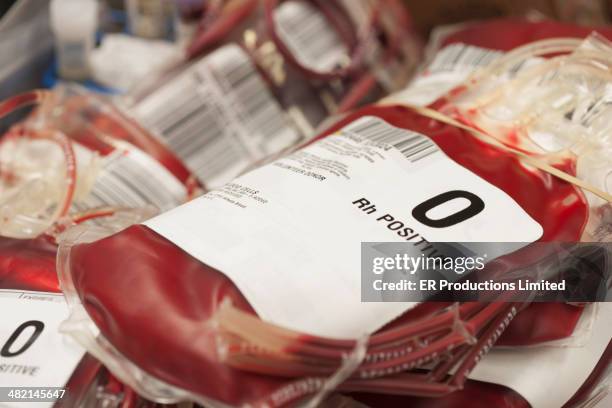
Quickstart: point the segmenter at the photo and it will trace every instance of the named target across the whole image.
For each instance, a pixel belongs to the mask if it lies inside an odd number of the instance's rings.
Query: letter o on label
[[[387,225],[387,229],[388,228],[391,230],[395,231],[405,226],[404,225],[402,222],[398,221],[395,221]]]
[[[434,228],[442,228],[449,227],[464,221],[480,213],[485,207],[483,200],[474,194],[463,190],[452,190],[433,197],[423,202],[415,207],[412,212],[412,216],[418,221],[427,226]],[[426,213],[436,207],[457,198],[463,198],[469,200],[470,204],[465,208],[455,213],[440,219],[432,219],[427,216]]]
[[[44,328],[44,323],[40,321],[35,320],[31,320],[24,323],[19,326],[13,333],[6,342],[0,351],[0,356],[5,357],[14,357],[19,355],[26,351],[32,345],[42,332]],[[15,342],[20,336],[27,327],[33,327],[34,331],[27,341],[17,350],[11,350],[11,348]]]

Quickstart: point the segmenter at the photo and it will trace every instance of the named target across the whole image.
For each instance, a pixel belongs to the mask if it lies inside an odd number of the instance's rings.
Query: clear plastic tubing
[[[98,24],[98,0],[52,0],[50,11],[51,26],[55,37],[55,43],[59,74],[62,78],[72,80],[79,80],[88,79],[90,72],[89,58],[94,45],[96,31]]]

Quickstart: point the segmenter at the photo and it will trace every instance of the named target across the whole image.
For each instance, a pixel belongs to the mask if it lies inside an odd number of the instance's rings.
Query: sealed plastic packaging
[[[249,173],[189,203],[114,235],[79,228],[68,231],[60,247],[58,270],[73,311],[64,328],[117,375],[144,395],[158,401],[194,400],[209,406],[281,406],[305,403],[315,406],[333,391],[407,396],[419,404],[458,403],[473,394],[487,396],[481,402],[516,407],[538,404],[537,395],[527,398],[501,386],[467,381],[468,376],[495,383],[483,367],[503,372],[503,365],[488,364],[486,355],[494,344],[523,346],[561,339],[574,332],[579,315],[571,304],[553,308],[555,313],[544,313],[550,305],[525,302],[462,302],[446,303],[360,302],[360,242],[409,242],[425,253],[435,241],[521,242],[525,247],[495,262],[494,273],[511,276],[516,268],[542,261],[529,244],[535,242],[609,241],[609,188],[594,167],[575,173],[582,159],[580,149],[569,156],[517,149],[521,145],[504,143],[509,135],[548,130],[553,138],[560,121],[574,121],[565,109],[574,105],[552,104],[546,115],[526,123],[511,115],[491,129],[471,120],[478,111],[469,107],[487,96],[496,95],[494,106],[512,106],[516,98],[506,85],[535,75],[528,71],[506,76],[501,67],[499,74],[462,85],[428,109],[395,105],[365,108],[351,115],[303,149]],[[600,39],[593,39],[561,49],[565,54],[545,61],[538,72],[540,81],[526,81],[521,96],[525,104],[559,88],[555,78],[571,79],[566,86],[576,88],[606,77],[610,46]],[[608,362],[609,310],[603,307],[592,329],[594,342],[575,349],[591,356],[589,360],[571,353],[551,357],[542,350],[520,347],[513,350],[516,362],[525,357],[568,362],[560,368],[566,386],[557,398],[580,401],[591,391],[586,382],[597,383]],[[473,191],[485,204],[475,213],[443,228],[432,218],[411,215],[410,208],[457,191],[473,203]],[[609,149],[603,136],[604,121],[597,120],[581,125],[602,151]],[[529,60],[542,43],[513,51],[510,72],[518,54]],[[135,305],[129,293],[147,293]],[[575,361],[585,361],[579,372],[571,372]],[[584,69],[574,69],[585,61],[598,61]],[[508,101],[499,90],[506,90],[514,99]],[[556,320],[567,315],[569,324]],[[520,364],[508,372],[520,372]]]
[[[499,58],[506,52],[527,43],[552,38],[569,38],[582,39],[594,32],[612,39],[612,31],[607,27],[591,28],[553,21],[530,22],[517,19],[499,19],[495,20],[463,24],[459,27],[444,27],[434,30],[428,49],[429,58],[405,89],[392,95],[387,99],[422,105],[428,105],[467,79],[470,75]]]
[[[127,225],[145,220],[161,209],[170,208],[184,202],[197,186],[179,160],[106,103],[78,88],[67,87],[49,91],[34,91],[14,97],[0,104],[0,117],[27,106],[35,106],[26,119],[12,126],[3,137],[0,144],[0,174],[2,189],[0,240],[0,308],[6,311],[0,329],[2,364],[0,382],[3,386],[64,387],[68,390],[54,402],[47,402],[48,406],[105,406],[122,403],[127,407],[131,404],[150,405],[114,378],[99,362],[59,331],[60,324],[67,318],[68,308],[64,297],[60,292],[55,266],[57,249],[56,236],[67,227],[95,220],[109,230],[118,231]],[[30,340],[22,343],[29,332]]]
[[[542,41],[516,52],[502,53],[518,41],[547,38],[558,33],[573,37],[583,37],[591,29],[552,22],[529,23],[502,20],[475,24],[451,34],[442,40],[443,46],[409,88],[389,99],[389,103],[428,104],[441,96],[441,92],[457,88],[435,104],[437,110],[496,136],[506,145],[543,156],[547,162],[560,166],[569,166],[581,179],[610,193],[610,178],[609,144],[604,131],[608,113],[604,111],[608,94],[605,69],[596,73],[588,65],[600,66],[598,60],[607,54],[607,42],[595,35],[577,51],[571,62],[560,59],[544,64],[544,58],[573,50],[581,41],[577,38]],[[539,360],[553,371],[564,371],[550,362],[568,357],[572,347],[584,344],[599,321],[608,322],[610,312],[599,310],[593,304],[584,309],[555,303],[531,305],[529,309],[538,309],[540,328],[543,322],[555,322],[542,331],[538,342],[543,358]],[[576,406],[598,400],[608,387],[591,381],[595,373],[605,373],[610,361],[609,335],[600,324],[602,356],[597,368],[589,378],[590,384],[578,390],[566,406]],[[592,207],[589,225],[585,231],[582,241],[609,242],[609,204],[594,194],[585,192]],[[520,381],[530,373],[517,364],[515,378],[505,374],[491,375],[491,369],[476,370],[474,378],[499,384],[521,391],[521,395],[534,395],[533,389],[542,388]],[[471,391],[467,388],[446,402],[469,400]],[[527,398],[532,405],[545,404],[556,406],[550,396],[543,395],[535,402]],[[500,338],[500,344],[515,344],[514,336],[507,332]],[[494,360],[501,366],[508,367],[508,371],[514,373],[508,360]],[[582,68],[594,75],[587,80],[580,75]],[[611,37],[610,29],[602,28],[595,32]],[[585,379],[589,373],[567,367]],[[534,89],[543,82],[550,82],[541,92]],[[604,51],[596,58],[591,58],[595,50]],[[426,401],[411,400],[410,404],[426,404]],[[507,389],[499,394],[511,395],[515,392]],[[551,73],[542,79],[541,73],[547,70]],[[531,100],[523,95],[538,95]],[[518,125],[509,129],[508,122]],[[563,349],[569,350],[567,355],[562,354]],[[554,348],[559,354],[549,353]],[[576,356],[575,361],[585,358]]]
[[[0,235],[18,238],[32,238],[51,231],[54,225],[97,217],[118,208],[141,208],[149,215],[153,209],[169,209],[185,201],[197,191],[197,183],[177,158],[136,124],[118,112],[112,105],[77,87],[61,87],[53,91],[34,91],[13,97],[0,105],[0,116],[6,115],[20,108],[36,106],[26,119],[12,126],[3,137],[0,146],[0,168],[3,196],[0,211],[2,215]]]
[[[448,87],[456,86],[461,76],[468,79],[467,86],[457,89],[442,101],[436,103],[438,109],[467,123],[471,123],[494,135],[506,135],[499,140],[509,146],[542,155],[549,161],[561,165],[571,163],[579,177],[606,191],[610,191],[609,177],[610,167],[608,142],[603,133],[591,133],[585,129],[605,129],[594,123],[606,121],[607,113],[602,108],[608,100],[606,78],[595,75],[587,81],[576,73],[583,68],[589,71],[588,64],[598,65],[597,58],[590,59],[594,50],[604,50],[607,46],[606,41],[596,36],[590,39],[574,56],[579,65],[572,67],[572,63],[559,60],[544,63],[543,57],[574,49],[581,42],[576,39],[542,41],[518,52],[503,53],[453,42],[463,40],[485,42],[491,37],[468,35],[475,32],[468,29],[451,36],[450,44],[441,50],[423,76],[416,81],[418,93],[409,88],[395,100],[417,103],[426,88],[418,89],[419,85],[435,82],[436,75]],[[562,313],[568,306],[560,304],[545,304],[540,320],[556,321],[555,326],[571,337],[557,338],[548,344],[552,347],[574,347],[585,339],[585,332],[576,327],[593,325],[605,318],[606,312],[593,313],[593,306],[586,309],[570,307],[570,314]],[[590,227],[585,230],[584,241],[609,241],[609,204],[588,191],[586,195],[595,210],[591,215]],[[544,37],[556,28],[577,36],[586,29],[575,29],[555,23],[529,24],[517,24],[520,32]],[[544,81],[552,81],[544,93],[533,92],[528,88]],[[544,79],[537,74],[551,68],[547,65],[556,64],[560,69]],[[609,363],[609,346],[599,363],[601,373]],[[506,27],[509,32],[511,24],[483,24],[481,28]],[[574,405],[588,393],[583,391],[572,399]],[[521,382],[504,380],[498,374],[497,381],[517,384]],[[506,128],[509,121],[520,125],[510,129]],[[522,96],[527,94],[539,95],[532,100]],[[495,93],[495,76],[501,86]],[[566,121],[558,116],[561,111],[570,121]],[[507,76],[516,76],[515,81],[509,82]],[[487,83],[484,88],[479,83]],[[532,126],[537,121],[539,126]]]
[[[189,49],[190,65],[135,89],[123,101],[126,112],[146,127],[182,159],[204,185],[210,188],[217,187],[281,151],[294,146],[315,135],[317,129],[328,117],[375,100],[405,85],[418,59],[418,46],[405,10],[395,1],[379,0],[315,2],[311,1],[250,1],[220,2],[206,13],[200,32]]]
[[[492,76],[500,76],[500,82],[536,66],[546,57],[573,49],[582,37],[592,32],[589,28],[549,21],[533,23],[514,20],[494,20],[489,22],[470,24],[437,40],[442,45],[429,62],[405,90],[387,99],[384,103],[406,103],[416,105],[426,105],[434,102],[444,94],[464,83],[476,84],[479,78],[484,78],[488,87],[495,87]],[[554,128],[555,137],[551,137],[551,131],[533,130],[529,136],[511,132],[503,141],[513,147],[539,153],[561,151],[573,142],[561,140],[568,138],[567,133],[581,131],[552,117],[548,125],[553,126],[553,122],[560,123],[561,128]],[[586,314],[580,308],[568,308],[558,303],[539,307],[549,316],[565,316],[558,321],[565,322],[565,330],[558,325],[558,334],[566,338],[565,342],[570,343],[575,340],[567,337],[581,320],[593,321],[594,315],[588,308]],[[470,113],[466,115],[468,122],[475,123],[485,128],[492,125],[490,115],[498,116],[517,109],[517,106],[497,106],[494,113],[478,105],[460,108],[465,113],[472,109],[479,113],[478,118],[472,118]],[[528,123],[535,117],[544,117],[555,96],[551,95],[538,104],[520,108],[523,114],[514,121]],[[443,111],[453,116],[453,103],[466,97],[472,101],[479,99],[464,94],[469,90],[481,88],[476,86],[456,90],[448,100],[436,102],[437,109],[446,104]],[[505,51],[519,42],[549,38],[556,35],[568,36],[562,40],[545,41],[516,53],[511,52],[505,57]],[[583,171],[586,179],[601,178],[596,182],[605,186],[607,159],[597,160],[599,169],[593,169],[589,175]],[[581,163],[592,162],[593,152],[599,148],[582,144],[580,153],[584,158]],[[584,92],[587,88],[573,84],[566,88],[565,96],[570,98],[566,103],[574,103],[568,93]],[[504,100],[530,104],[530,100],[520,97],[520,92],[512,96],[506,95]],[[593,96],[600,106],[605,97],[605,90],[601,87]],[[602,27],[595,31],[598,35],[612,36],[609,29]],[[488,128],[490,134],[504,133],[503,129]],[[542,341],[559,341],[558,336],[546,337]],[[560,99],[563,87],[553,88],[559,94],[555,97]],[[511,119],[505,116],[495,119],[500,123]],[[562,161],[564,157],[556,157],[556,161]],[[494,100],[483,103],[494,104]],[[576,116],[575,121],[581,120]]]
[[[25,387],[57,387],[58,391],[52,391],[52,396],[56,401],[38,402],[36,406],[61,407],[91,407],[126,406],[154,406],[135,395],[133,391],[119,382],[94,358],[76,343],[60,332],[59,328],[63,320],[67,318],[69,310],[64,297],[60,291],[55,266],[57,246],[45,236],[29,240],[0,238],[0,308],[5,312],[0,327],[0,354],[2,361],[0,369],[0,382],[3,386],[18,389]],[[11,407],[23,406],[24,401],[12,402],[8,401],[2,406]]]

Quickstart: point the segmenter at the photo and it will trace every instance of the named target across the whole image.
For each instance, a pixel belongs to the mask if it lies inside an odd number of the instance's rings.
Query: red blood
[[[465,407],[474,408],[529,408],[530,404],[514,391],[500,385],[476,381],[469,381],[461,392],[454,393],[443,397],[433,399],[427,398],[410,397],[389,395],[371,394],[355,394],[350,396],[372,408],[402,408],[406,407],[415,408],[461,408]],[[499,395],[504,395],[504,398],[500,398]]]
[[[399,70],[408,71],[408,59],[415,57],[404,46],[407,41],[414,45],[415,50],[420,47],[407,11],[398,0],[378,0],[371,2],[372,9],[365,25],[357,27],[342,3],[337,1],[309,1],[337,34],[348,50],[349,61],[345,66],[323,71],[314,69],[300,61],[277,33],[274,12],[283,1],[277,0],[242,0],[229,4],[204,20],[186,52],[189,59],[199,58],[219,46],[231,43],[239,44],[248,52],[284,110],[295,105],[303,110],[308,121],[315,127],[331,113],[321,99],[320,93],[325,92],[327,98],[333,98],[339,112],[344,112],[374,101],[384,96],[388,87],[375,73],[374,64],[366,58],[366,38],[377,38],[381,51],[376,57],[378,64],[386,69],[394,81],[402,80]],[[271,44],[276,52],[270,56],[279,57],[279,64],[287,78],[281,82],[273,79],[274,75],[269,63],[262,58],[260,50],[267,49]],[[246,41],[245,33],[249,33],[250,39]]]
[[[512,346],[518,346],[533,343],[541,343],[565,338],[571,335],[582,314],[583,308],[563,303],[533,303],[520,313],[516,317],[497,343],[497,345]]]
[[[61,292],[55,266],[56,246],[45,237],[41,237],[33,240],[22,240],[6,238],[0,238],[0,289],[8,289],[47,292]],[[89,355],[86,355],[79,364],[68,382],[68,386],[71,391],[59,406],[74,406],[78,400],[82,398],[100,371],[101,366],[99,362]],[[71,401],[73,405],[67,402]]]
[[[517,19],[498,19],[469,25],[465,28],[449,35],[443,42],[443,46],[455,43],[462,43],[485,48],[507,51],[533,41],[559,37],[585,38],[594,31],[608,39],[612,39],[612,29],[608,27],[587,27],[553,21],[544,21],[535,23]],[[571,335],[582,313],[582,309],[558,303],[553,304],[534,304],[518,316],[513,323],[500,339],[498,344],[503,345],[527,344],[560,339]],[[531,336],[524,336],[527,331]]]
[[[133,226],[127,230],[98,242],[76,246],[71,255],[73,280],[84,305],[105,337],[125,356],[147,372],[171,384],[232,404],[255,400],[281,384],[278,379],[244,373],[220,364],[215,354],[214,337],[209,324],[210,318],[223,299],[228,296],[238,307],[253,312],[246,300],[223,274],[191,257],[180,249],[144,226]],[[417,131],[429,136],[454,160],[510,194],[544,229],[543,241],[579,241],[587,216],[587,206],[581,194],[571,185],[545,173],[526,171],[516,157],[477,140],[463,130],[435,122],[402,107],[370,107],[355,113],[330,130],[328,134],[357,118],[366,115],[376,115],[393,125]]]
[[[0,289],[20,290],[42,292],[61,292],[55,266],[57,246],[45,237],[29,240],[22,240],[6,238],[0,238]],[[106,370],[97,359],[87,353],[79,363],[67,382],[66,387],[70,392],[53,406],[57,408],[81,406],[93,386],[104,386]],[[115,392],[120,399],[122,384],[118,383],[121,388]],[[141,403],[149,404],[149,402],[138,398]]]
[[[519,19],[506,18],[508,19],[497,19],[469,25],[465,28],[454,33],[445,38],[443,45],[455,43],[463,43],[475,46],[503,51],[507,51],[533,41],[561,37],[584,38],[595,31],[609,39],[612,39],[612,28],[607,26],[601,27],[588,27],[554,21],[530,22]]]
[[[280,379],[253,375],[236,370],[219,363],[215,354],[212,335],[207,323],[222,299],[228,296],[238,307],[253,312],[246,300],[223,274],[203,264],[144,226],[134,226],[116,235],[95,243],[75,247],[72,253],[73,277],[82,301],[103,334],[121,353],[145,371],[171,384],[233,404],[255,400],[282,384]],[[547,174],[527,172],[514,157],[478,142],[461,130],[436,123],[402,108],[390,108],[367,108],[349,117],[330,132],[362,115],[377,115],[394,125],[418,131],[431,137],[454,160],[510,194],[544,229],[542,240],[578,241],[588,215],[583,197],[572,186]],[[591,29],[550,22],[530,23],[513,20],[500,20],[472,26],[449,37],[445,43],[462,42],[489,48],[505,50],[534,40],[560,36],[586,36]],[[358,396],[365,402],[373,402],[373,406],[430,406],[443,407],[474,406],[525,407],[530,405],[513,391],[500,386],[468,380],[464,390],[440,399],[400,397]],[[507,331],[506,344],[522,343],[521,339],[538,342],[566,336],[573,328],[580,310],[570,306],[539,304],[521,312]],[[553,307],[552,319],[534,320],[542,311],[546,316]],[[611,37],[612,30],[604,28],[601,33]],[[570,324],[559,325],[559,317]],[[409,315],[420,314],[418,308]]]
[[[130,143],[158,161],[181,182],[186,185],[192,175],[179,158],[174,155],[171,151],[137,123],[124,115],[109,104],[90,95],[75,95],[70,97],[64,102],[62,115],[56,121],[56,125],[72,139],[82,144],[92,150],[104,155],[110,154],[114,149],[112,145],[101,139],[100,134],[114,139]]]
[[[60,292],[55,266],[56,246],[45,238],[41,237],[33,240],[24,240],[5,238],[0,238],[0,288],[55,292]]]
[[[181,183],[186,184],[190,181],[192,177],[191,173],[180,159],[147,131],[135,122],[128,119],[124,118],[131,128],[127,129],[115,123],[112,118],[103,114],[96,116],[94,124],[98,130],[106,133],[119,140],[127,141],[140,149],[156,160],[175,176]]]
[[[462,43],[485,48],[507,51],[533,41],[557,37],[583,38],[595,31],[608,39],[612,39],[612,29],[608,27],[584,27],[552,21],[546,21],[535,23],[514,19],[498,19],[471,25],[448,36],[442,46],[454,43]],[[581,308],[559,303],[538,303],[531,305],[520,313],[498,341],[497,345],[517,345],[555,340],[567,337],[572,333],[582,313]],[[492,388],[490,384],[468,381],[465,389],[441,400],[419,399],[404,399],[398,398],[395,405],[390,404],[384,406],[414,406],[418,407],[441,406],[457,407],[466,405],[487,407],[492,406],[503,406],[509,399],[515,401],[515,397],[523,399],[513,391],[499,386]],[[566,406],[574,406],[584,398],[602,375],[602,368],[594,371],[589,379]],[[609,365],[611,348],[610,344],[605,354],[601,359],[598,367]],[[491,404],[486,397],[491,392],[497,401]],[[477,397],[469,390],[477,383]],[[530,406],[524,400],[521,404],[513,402],[512,406]],[[488,401],[480,405],[473,405],[483,401]]]
[[[351,397],[372,408],[402,408],[406,407],[417,408],[460,408],[464,407],[477,408],[527,408],[531,406],[525,399],[513,390],[501,385],[471,380],[465,384],[464,390],[442,397],[433,399],[429,398],[424,398],[374,394],[352,394]],[[562,408],[570,408],[578,406],[581,401],[588,397],[609,365],[612,358],[612,342],[610,342],[591,375],[568,402]]]

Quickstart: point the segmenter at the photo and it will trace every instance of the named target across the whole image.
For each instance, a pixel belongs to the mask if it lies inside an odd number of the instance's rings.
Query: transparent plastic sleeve
[[[0,332],[2,339],[2,352],[7,354],[13,350],[18,350],[11,358],[3,357],[7,362],[3,366],[3,386],[17,385],[21,387],[25,386],[62,387],[67,390],[56,402],[46,405],[58,407],[107,407],[111,404],[124,403],[127,407],[130,400],[149,407],[153,404],[139,397],[118,381],[90,354],[84,354],[82,349],[64,338],[62,333],[57,331],[57,325],[64,317],[63,313],[67,310],[60,288],[55,266],[57,247],[49,236],[42,236],[32,239],[0,238],[0,298],[3,310],[12,310],[11,316],[5,316],[0,325]],[[18,328],[33,321],[43,324],[42,330],[33,337],[29,346],[16,347],[15,337],[12,341],[8,336],[15,333]],[[15,367],[24,367],[23,362],[36,366],[36,377],[24,384],[23,375],[15,373]],[[116,219],[106,224],[107,229],[114,223],[115,228],[120,228]],[[135,218],[133,213],[128,223],[137,222],[143,218]],[[7,403],[7,407],[19,406],[24,402],[13,404]],[[124,216],[123,221],[129,218]]]
[[[342,114],[376,100],[388,93],[405,85],[414,70],[420,48],[404,7],[394,0],[374,0],[314,2],[301,0],[279,1],[266,0],[222,3],[209,15],[189,50],[191,60],[160,77],[151,78],[121,99],[125,111],[153,133],[192,170],[200,182],[210,189],[216,188],[282,151],[305,142],[315,136],[317,128],[332,115]]]
[[[33,238],[45,233],[51,233],[68,219],[78,222],[104,215],[114,208],[134,208],[151,206],[160,209],[173,208],[198,192],[198,185],[183,164],[136,124],[121,114],[109,103],[76,86],[64,86],[52,91],[33,91],[15,96],[0,104],[0,116],[4,116],[18,109],[33,106],[33,111],[22,121],[13,125],[0,141],[0,180],[3,190],[0,229],[0,235],[17,238]]]
[[[190,400],[209,406],[316,406],[332,392],[402,396],[407,398],[434,397],[457,403],[480,391],[498,404],[516,407],[529,406],[524,397],[509,397],[507,391],[473,382],[467,378],[498,342],[519,348],[569,336],[575,329],[581,306],[566,305],[542,306],[499,298],[497,302],[423,302],[409,309],[380,329],[358,338],[340,338],[309,334],[277,325],[259,317],[243,292],[222,271],[200,260],[192,253],[146,225],[132,226],[114,235],[88,230],[69,230],[61,242],[57,269],[74,313],[63,327],[131,387],[151,399],[164,402]],[[607,124],[597,119],[606,114],[592,101],[606,89],[596,84],[607,75],[608,46],[599,39],[588,38],[584,43],[552,40],[545,42],[546,54],[565,52],[515,74],[510,67],[539,53],[541,42],[512,52],[487,69],[489,73],[472,78],[426,109],[398,105],[368,107],[348,116],[312,143],[339,136],[345,126],[365,117],[375,117],[398,128],[429,137],[453,161],[503,191],[541,226],[540,242],[609,242],[609,219],[605,217],[609,188],[590,176],[609,170],[611,164],[576,172],[592,150],[581,148],[550,154],[523,145],[523,138],[535,130],[555,135],[560,127],[573,126],[570,137],[588,135],[589,143],[598,143],[596,152],[607,148],[603,136]],[[504,257],[496,265],[496,274],[511,274],[518,268],[542,261],[526,247],[514,256]],[[587,88],[569,103],[562,96],[581,87]],[[320,180],[317,175],[283,164],[278,166]],[[209,253],[221,252],[223,243],[212,242]],[[345,319],[359,323],[363,316],[349,312]],[[370,173],[356,176],[377,184]],[[592,198],[582,187],[600,194]],[[546,99],[547,109],[535,109]],[[331,197],[313,197],[324,202]],[[281,241],[275,236],[269,246]],[[305,154],[299,160],[313,159]],[[245,270],[257,275],[258,269]],[[412,157],[404,150],[404,159]]]

